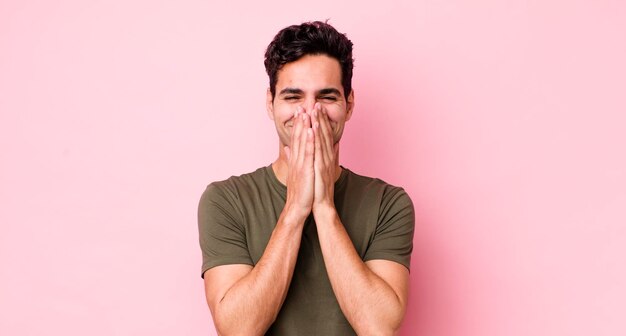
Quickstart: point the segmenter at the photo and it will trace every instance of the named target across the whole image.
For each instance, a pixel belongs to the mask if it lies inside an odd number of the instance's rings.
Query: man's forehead
[[[307,55],[295,61],[283,65],[277,72],[278,80],[285,79],[299,80],[300,79],[307,79],[313,77],[333,81],[341,78],[341,67],[338,61],[331,57],[324,55]]]

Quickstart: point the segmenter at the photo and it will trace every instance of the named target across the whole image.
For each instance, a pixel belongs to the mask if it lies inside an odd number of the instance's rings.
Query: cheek
[[[274,110],[274,114],[275,118],[278,123],[283,123],[287,121],[293,117],[293,111],[287,107],[280,105],[275,105]]]
[[[341,116],[341,115],[345,115],[345,111],[346,111],[345,107],[340,104],[325,104],[327,105],[323,105],[323,107],[326,111],[327,114],[331,120],[337,120],[342,117]]]
[[[331,126],[335,129],[339,123],[340,124],[345,123],[345,119],[346,115],[345,110],[338,110],[340,109],[333,110],[329,109],[328,108],[327,113]]]

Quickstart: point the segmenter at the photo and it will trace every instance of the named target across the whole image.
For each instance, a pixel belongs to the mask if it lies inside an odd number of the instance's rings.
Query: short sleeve
[[[236,195],[220,184],[212,183],[206,189],[202,195],[199,204],[198,215],[199,240],[202,254],[201,278],[205,271],[216,266],[230,264],[246,264],[253,265],[248,249],[242,213],[236,206]]]
[[[377,225],[373,239],[364,256],[364,261],[379,259],[390,260],[400,263],[410,270],[410,260],[413,247],[413,238],[415,222],[414,206],[409,196],[402,188],[396,187],[388,186],[384,192],[380,207]]]

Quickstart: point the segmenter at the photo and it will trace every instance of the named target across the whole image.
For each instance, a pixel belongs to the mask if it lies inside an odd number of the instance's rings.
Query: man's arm
[[[338,163],[338,144],[334,144],[330,122],[325,111],[320,105],[316,105],[313,111],[313,126],[315,138],[315,193],[313,205],[313,211],[324,261],[333,290],[344,315],[359,335],[393,335],[398,329],[404,316],[408,292],[408,269],[399,263],[383,260],[372,260],[364,263],[356,251],[336,211],[334,204],[334,185]]]
[[[331,285],[344,315],[359,335],[392,335],[396,333],[401,324],[405,311],[408,292],[408,284],[409,274],[406,267],[396,262],[384,260],[372,260],[364,263],[356,251],[334,208],[325,210],[314,211],[321,248]]]
[[[211,311],[216,329],[220,335],[262,335],[275,320],[287,294],[292,277],[300,245],[304,223],[311,211],[313,199],[313,181],[314,177],[313,164],[314,147],[313,136],[308,115],[297,110],[290,147],[284,149],[288,162],[287,190],[286,203],[262,257],[254,267],[242,264],[218,266],[207,270],[204,275],[206,299]]]
[[[212,313],[215,326],[220,335],[262,335],[274,321],[286,296],[293,273],[300,243],[304,219],[296,218],[290,218],[284,211],[273,232],[262,257],[254,267],[242,264],[217,266],[206,271],[204,277],[206,299]]]

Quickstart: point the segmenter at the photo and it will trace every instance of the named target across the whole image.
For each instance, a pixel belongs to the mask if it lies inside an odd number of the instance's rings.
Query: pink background
[[[275,131],[263,108],[267,81],[262,62],[265,47],[279,28],[302,21],[326,18],[355,43],[356,111],[346,130],[342,148],[342,164],[361,174],[376,176],[406,188],[416,205],[417,221],[412,267],[410,301],[402,335],[626,335],[626,61],[626,5],[620,1],[447,1],[317,2],[271,1],[240,3],[193,1],[32,1],[2,0],[0,12],[0,335],[214,335],[199,273],[201,258],[197,239],[196,206],[206,184],[268,164],[278,155]]]

